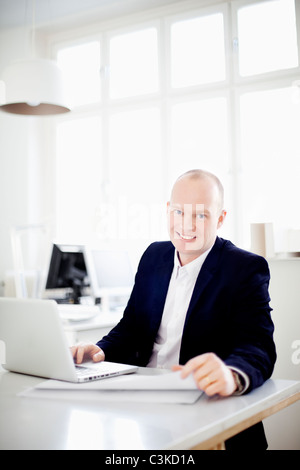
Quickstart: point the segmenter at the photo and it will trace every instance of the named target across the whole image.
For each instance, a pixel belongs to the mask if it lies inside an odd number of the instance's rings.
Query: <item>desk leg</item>
[[[211,447],[208,446],[210,445],[206,446],[202,444],[197,445],[191,448],[191,450],[226,450],[225,443],[225,441],[220,441],[220,442]]]
[[[225,446],[225,442],[223,441],[219,443],[213,447],[208,450],[226,450]]]

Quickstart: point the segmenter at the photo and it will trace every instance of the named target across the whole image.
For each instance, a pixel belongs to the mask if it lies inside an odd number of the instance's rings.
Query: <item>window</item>
[[[227,100],[223,97],[218,98],[206,99],[199,99],[177,104],[172,107],[171,124],[171,156],[174,163],[171,168],[172,176],[171,178],[173,182],[178,175],[194,167],[203,168],[216,173],[221,177],[225,175],[228,169],[229,159],[228,131],[227,114]]]
[[[57,57],[57,61],[64,75],[66,99],[72,108],[73,107],[93,103],[99,101],[101,94],[100,71],[100,44],[97,40],[89,43],[70,47],[59,50]]]
[[[145,242],[159,236],[162,228],[159,224],[160,212],[159,208],[164,196],[162,191],[163,183],[161,167],[161,157],[160,112],[158,108],[145,108],[141,109],[119,112],[112,115],[110,122],[109,177],[111,199],[111,226],[114,232],[110,231],[110,240],[125,240],[140,241]]]
[[[183,21],[178,21],[171,26],[171,67],[172,86],[176,88],[203,84],[225,80],[225,60],[224,37],[223,14],[218,13],[207,16],[201,16]]]
[[[217,174],[224,183],[228,215],[221,234],[246,249],[250,249],[250,224],[254,222],[273,222],[276,231],[275,247],[279,252],[290,248],[283,245],[284,231],[300,228],[300,220],[294,205],[300,196],[296,179],[300,172],[300,135],[298,131],[300,119],[300,103],[295,103],[292,83],[299,79],[299,35],[297,29],[298,0],[242,0],[222,1],[212,6],[198,0],[189,0],[189,11],[184,1],[121,20],[106,24],[87,38],[70,37],[67,44],[55,44],[58,61],[64,71],[73,108],[73,114],[60,116],[57,122],[57,229],[61,237],[68,240],[74,234],[107,242],[131,244],[133,250],[143,251],[149,241],[166,238],[165,206],[173,181],[183,172],[192,168],[205,168]]]
[[[298,180],[300,173],[300,141],[299,137],[300,105],[294,103],[292,95],[293,91],[292,87],[247,93],[241,95],[241,152],[243,172],[243,192],[244,196],[243,205],[244,227],[249,227],[250,222],[272,222],[279,236],[275,247],[279,252],[283,247],[287,249],[284,230],[292,226],[300,228],[300,216],[296,206],[296,201],[300,201],[300,189]],[[244,239],[250,234],[244,233]]]
[[[110,96],[113,98],[122,98],[126,97],[157,92],[158,88],[158,61],[157,38],[157,31],[154,27],[144,30],[123,34],[113,37],[110,41]]]
[[[57,131],[57,155],[56,196],[57,228],[57,235],[60,239],[69,241],[80,242],[95,231],[96,217],[96,210],[102,199],[101,188],[103,169],[101,154],[101,119],[97,117],[89,117],[82,119],[76,119],[64,122],[59,125]]]
[[[298,55],[295,10],[294,0],[276,0],[268,2],[258,3],[252,5],[248,5],[238,10],[238,19],[239,65],[239,71],[242,76],[247,76],[285,69],[292,68],[298,66]]]

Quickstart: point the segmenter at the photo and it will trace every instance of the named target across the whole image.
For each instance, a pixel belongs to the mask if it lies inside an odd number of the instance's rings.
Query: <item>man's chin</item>
[[[171,241],[179,253],[195,255],[195,254],[199,253],[199,255],[203,252],[204,244],[202,240],[201,242],[197,239],[198,240],[187,241],[175,239]]]

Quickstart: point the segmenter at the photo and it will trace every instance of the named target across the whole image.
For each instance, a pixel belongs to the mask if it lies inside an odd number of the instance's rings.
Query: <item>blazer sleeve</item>
[[[247,374],[250,380],[250,384],[247,393],[259,386],[271,376],[276,359],[276,351],[273,338],[274,326],[271,317],[271,308],[269,305],[270,299],[268,290],[270,278],[269,268],[265,258],[250,254],[244,260],[243,266],[240,269],[237,280],[233,285],[232,317],[228,334],[232,341],[232,349],[224,361],[227,365],[241,370]]]
[[[137,330],[138,326],[136,315],[136,292],[138,288],[137,286],[139,277],[139,269],[135,279],[135,284],[132,291],[127,305],[122,318],[116,326],[96,344],[105,352],[105,360],[112,362],[117,362],[131,364],[136,364],[136,352],[138,348],[136,344],[138,340],[139,334]]]
[[[97,345],[104,351],[106,360],[113,362],[120,362],[142,366],[146,366],[152,353],[153,345],[161,319],[165,298],[167,291],[170,277],[173,266],[174,250],[170,242],[155,242],[148,247],[141,258],[135,278],[134,286],[129,300],[121,320]],[[166,263],[164,255],[167,250],[168,255],[166,259],[170,260]]]

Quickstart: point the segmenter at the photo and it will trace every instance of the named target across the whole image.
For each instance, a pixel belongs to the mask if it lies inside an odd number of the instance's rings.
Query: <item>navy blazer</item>
[[[276,353],[273,338],[274,327],[271,319],[268,288],[270,276],[267,262],[264,258],[238,248],[229,241],[217,237],[216,241],[206,259],[198,276],[187,313],[181,343],[179,363],[184,364],[193,357],[208,352],[215,352],[227,365],[239,368],[247,374],[250,380],[248,392],[261,384],[271,376],[276,358]],[[149,246],[143,255],[139,264],[132,293],[122,319],[110,333],[97,343],[105,353],[106,360],[146,366],[149,361],[162,316],[169,283],[174,264],[174,247],[171,242],[155,242]]]

